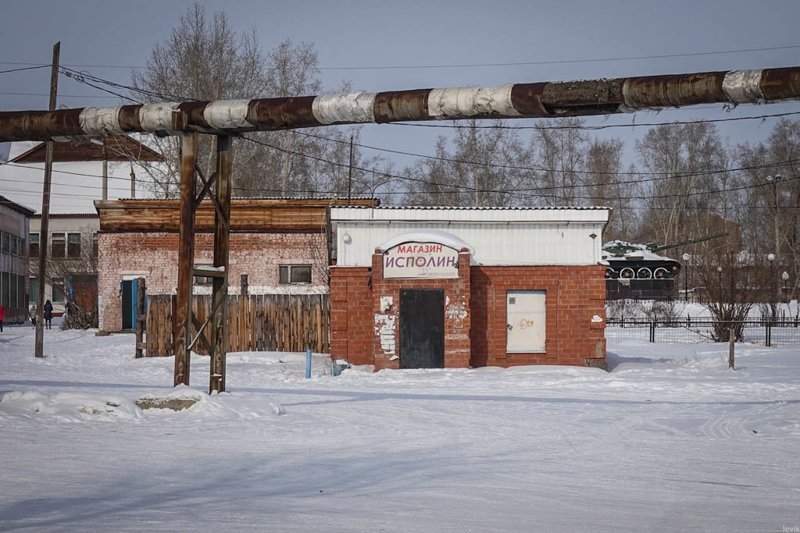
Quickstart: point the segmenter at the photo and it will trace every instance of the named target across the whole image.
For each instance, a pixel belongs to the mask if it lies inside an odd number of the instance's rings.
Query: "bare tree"
[[[697,269],[699,282],[704,290],[704,303],[715,320],[712,332],[713,340],[719,342],[728,341],[729,329],[733,329],[737,342],[742,340],[742,321],[746,320],[751,309],[770,289],[765,257],[737,251],[729,245],[704,244],[705,251],[702,255],[702,262]]]
[[[776,124],[766,141],[753,145],[745,144],[738,147],[739,165],[744,168],[740,173],[740,181],[745,186],[740,203],[740,218],[748,250],[764,255],[771,253],[775,255],[775,268],[780,272],[786,271],[793,282],[788,285],[789,292],[788,297],[793,298],[797,296],[797,281],[800,274],[800,182],[796,179],[800,170],[800,121],[782,118]]]
[[[182,16],[166,42],[156,44],[149,56],[146,69],[132,72],[133,98],[151,102],[156,101],[212,100],[226,98],[243,98],[267,92],[266,59],[260,49],[254,32],[238,34],[234,31],[224,13],[219,11],[209,19],[202,5],[195,4]],[[153,142],[164,156],[167,164],[158,171],[151,167],[152,193],[158,197],[171,197],[177,195],[179,176],[179,138],[175,137],[154,138]],[[214,163],[212,137],[201,135],[197,155],[198,167],[208,176],[212,174]],[[235,166],[233,180],[237,182],[239,171]]]
[[[547,125],[537,125],[529,142],[529,150],[533,158],[534,166],[538,169],[535,173],[536,182],[541,189],[540,194],[544,205],[582,205],[590,203],[586,198],[587,194],[582,188],[585,182],[583,173],[589,145],[589,137],[583,129],[585,123],[583,119],[572,117],[558,120]]]
[[[524,162],[522,146],[514,132],[503,128],[480,128],[476,120],[471,120],[465,125],[456,128],[453,136],[449,141],[442,136],[437,139],[434,158],[422,160],[404,171],[410,178],[407,184],[409,202],[425,205],[507,206],[521,203],[520,199],[525,193],[514,193],[515,188],[525,189],[531,186],[523,179],[523,170],[521,166]],[[503,121],[495,121],[495,126],[501,126]]]
[[[595,138],[589,142],[585,158],[585,167],[587,174],[585,178],[588,201],[593,204],[607,206],[613,209],[604,237],[608,240],[631,240],[636,230],[637,220],[635,216],[637,205],[633,199],[640,191],[640,184],[629,174],[623,176],[622,154],[623,146],[622,140],[616,138],[610,139],[599,139]]]
[[[728,159],[726,149],[713,124],[702,123],[668,124],[651,128],[636,145],[642,168],[657,175],[651,176],[645,187],[645,224],[642,229],[642,237],[665,244],[704,235],[710,225],[708,215],[720,216],[722,204],[718,193],[723,187],[727,175],[723,172],[710,172],[728,168]]]
[[[144,71],[133,73],[133,97],[147,101],[176,101],[295,96],[317,94],[322,90],[317,52],[312,44],[284,41],[266,55],[261,51],[254,31],[239,33],[233,30],[224,12],[218,12],[209,18],[201,5],[195,3],[180,20],[168,39],[153,48]],[[342,195],[347,193],[350,161],[350,136],[358,137],[358,127],[347,127],[250,134],[234,141],[232,191],[235,196]],[[154,196],[173,197],[177,195],[179,179],[179,138],[167,137],[153,140],[165,158],[165,164],[147,166]],[[200,136],[197,156],[198,167],[208,177],[214,171],[213,136]],[[355,142],[353,153],[354,168],[371,168],[381,163],[379,158],[364,158]],[[369,170],[355,170],[353,176],[360,183],[369,182]]]

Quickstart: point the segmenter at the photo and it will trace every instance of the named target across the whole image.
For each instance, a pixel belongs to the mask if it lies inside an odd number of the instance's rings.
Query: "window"
[[[30,304],[32,305],[36,305],[38,301],[38,278],[29,278],[29,282]]]
[[[60,278],[52,278],[52,304],[60,303],[64,303],[66,299],[66,295],[65,291],[64,280]]]
[[[40,245],[39,237],[39,233],[29,233],[29,253],[30,257],[39,257],[39,243]]]
[[[20,310],[25,308],[25,299],[24,276],[20,275],[21,276],[17,276],[17,306]]]
[[[311,283],[311,265],[279,265],[279,284],[292,284]]]
[[[10,254],[10,237],[11,237],[8,233],[2,232],[1,234],[0,232],[1,238],[1,249],[3,253]]]
[[[17,288],[18,284],[17,279],[18,275],[11,274],[9,278],[8,293],[8,304],[5,308],[15,308],[17,304]]]
[[[81,233],[69,233],[67,236],[67,257],[72,258],[81,258]]]
[[[0,274],[0,305],[4,306],[6,309],[10,308],[9,301],[10,292],[9,288],[10,282],[10,273],[4,272]]]
[[[51,246],[51,254],[53,258],[64,258],[66,250],[66,244],[65,233],[52,233],[51,238],[52,239]]]

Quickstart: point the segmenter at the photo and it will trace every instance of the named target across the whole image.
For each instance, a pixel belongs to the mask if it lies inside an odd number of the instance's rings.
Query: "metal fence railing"
[[[766,346],[800,346],[800,320],[754,320],[727,322],[704,319],[695,319],[687,318],[676,320],[642,320],[608,319],[606,325],[606,338],[613,340],[642,340],[654,343],[670,343],[683,344],[727,342],[730,329],[734,329],[735,341]]]

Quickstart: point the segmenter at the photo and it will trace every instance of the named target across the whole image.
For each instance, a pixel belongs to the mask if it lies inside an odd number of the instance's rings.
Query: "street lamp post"
[[[774,176],[767,176],[767,180],[772,186],[774,206],[773,224],[774,228],[774,239],[775,253],[780,253],[779,220],[779,200],[777,186],[782,177],[779,173]]]
[[[772,317],[771,317],[774,321],[776,314],[776,308],[775,297],[776,289],[775,282],[776,284],[775,269],[775,261],[776,257],[774,253],[770,253],[767,257],[770,264],[770,274],[769,293],[770,293],[768,302],[770,305]]]
[[[688,253],[684,253],[682,256],[684,263],[685,270],[683,274],[685,285],[684,297],[685,301],[688,301],[688,276],[689,262],[690,256]]]
[[[787,271],[784,271],[781,276],[783,283],[782,291],[783,297],[782,299],[784,304],[788,302],[788,291],[787,282],[789,278],[789,275]]]

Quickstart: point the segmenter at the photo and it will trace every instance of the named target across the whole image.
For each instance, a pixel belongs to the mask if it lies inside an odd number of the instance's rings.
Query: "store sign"
[[[452,248],[436,243],[407,242],[396,246],[388,250],[384,255],[384,278],[458,278],[458,252]]]

